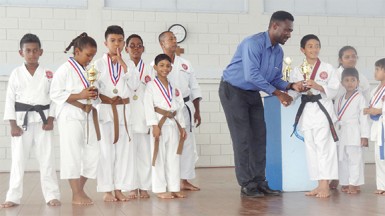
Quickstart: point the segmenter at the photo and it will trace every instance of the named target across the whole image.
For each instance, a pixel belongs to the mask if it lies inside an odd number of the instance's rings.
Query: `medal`
[[[135,94],[133,97],[133,100],[137,100],[138,98],[137,94],[136,96]]]
[[[118,93],[118,89],[114,88],[116,89],[113,89],[113,93],[116,94]]]
[[[111,91],[115,94],[119,93],[118,92],[118,89],[116,88],[117,84],[118,83],[120,79],[121,71],[122,68],[120,64],[118,63],[116,63],[116,69],[114,66],[111,58],[107,55],[107,59],[109,71],[110,77],[113,84],[115,88]]]

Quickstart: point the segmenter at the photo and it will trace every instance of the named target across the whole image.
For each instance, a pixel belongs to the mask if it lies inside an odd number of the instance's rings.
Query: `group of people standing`
[[[6,200],[1,206],[6,208],[18,205],[22,197],[25,159],[33,145],[39,162],[42,190],[46,203],[51,206],[61,205],[59,188],[56,175],[52,135],[53,123],[56,118],[59,133],[60,145],[60,179],[68,179],[72,192],[72,203],[78,205],[91,205],[94,201],[84,192],[84,186],[89,178],[97,180],[97,191],[104,193],[103,199],[108,202],[123,201],[138,198],[149,198],[149,189],[160,198],[182,198],[187,196],[180,190],[201,190],[187,181],[195,178],[195,163],[198,157],[195,143],[194,130],[201,122],[199,105],[202,95],[190,62],[176,54],[177,45],[175,35],[169,31],[162,32],[159,36],[159,43],[164,53],[157,56],[152,63],[146,64],[141,57],[145,49],[142,38],[136,34],[131,35],[125,40],[124,30],[119,26],[114,25],[108,27],[105,32],[106,53],[90,65],[97,51],[97,43],[93,38],[84,33],[72,40],[65,52],[73,48],[73,55],[53,73],[40,64],[39,57],[44,53],[39,38],[33,34],[25,34],[21,40],[19,53],[24,59],[24,64],[13,70],[10,76],[7,89],[4,119],[9,120],[11,127],[12,164],[9,185]],[[123,56],[124,51],[128,54],[128,58]]]

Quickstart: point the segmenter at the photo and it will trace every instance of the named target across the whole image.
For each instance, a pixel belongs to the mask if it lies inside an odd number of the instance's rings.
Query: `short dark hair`
[[[359,74],[357,70],[358,69],[352,68],[347,68],[345,69],[344,69],[341,75],[341,80],[342,80],[346,77],[350,76],[358,78],[356,79],[359,80]]]
[[[161,42],[164,38],[165,34],[170,33],[174,33],[170,31],[165,31],[161,33],[160,33],[158,37],[159,42]]]
[[[88,34],[84,32],[78,36],[71,41],[71,42],[65,50],[64,52],[67,53],[71,48],[73,45],[73,51],[75,54],[75,48],[79,48],[81,50],[87,46],[89,46],[97,48],[97,44],[95,40],[91,37],[87,35]]]
[[[41,48],[41,44],[40,39],[34,34],[28,33],[26,34],[21,38],[20,43],[20,49],[23,49],[23,45],[26,43],[37,43],[39,47],[40,48]]]
[[[316,35],[312,34],[307,34],[309,35],[306,35],[301,39],[300,44],[301,48],[305,48],[306,44],[309,40],[313,39],[318,41],[321,48],[321,43],[319,39]]]
[[[126,40],[126,46],[128,46],[131,39],[136,38],[138,38],[141,42],[143,45],[143,41],[141,37],[142,36],[140,36],[137,34],[131,34]]]
[[[108,26],[105,32],[105,39],[107,39],[108,35],[112,34],[116,34],[121,35],[124,37],[124,32],[123,28],[117,25],[110,25],[112,26]]]
[[[381,58],[383,59],[380,59],[375,62],[375,66],[378,67],[383,68],[381,69],[385,69],[385,58]]]
[[[282,21],[289,20],[293,22],[294,21],[294,17],[289,12],[283,11],[277,11],[273,13],[270,19],[269,26],[269,28],[272,24],[273,23],[278,21]]]
[[[171,63],[172,61],[170,57],[168,55],[164,54],[160,54],[156,56],[154,61],[156,66],[157,65],[158,65],[159,62],[163,60],[166,60],[170,62]]]

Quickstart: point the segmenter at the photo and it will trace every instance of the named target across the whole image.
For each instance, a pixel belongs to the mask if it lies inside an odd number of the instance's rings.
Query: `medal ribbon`
[[[163,84],[159,81],[158,77],[156,75],[156,78],[154,80],[155,84],[157,85],[163,96],[170,108],[171,108],[172,96],[172,87],[170,83],[168,83],[168,89],[165,88]]]
[[[85,71],[83,67],[72,57],[71,56],[68,60],[68,61],[75,70],[77,73],[84,87],[84,88],[88,88],[90,85],[85,76],[84,75]]]
[[[109,71],[110,77],[112,82],[114,86],[116,86],[120,78],[121,72],[121,68],[122,68],[120,64],[118,63],[116,63],[116,72],[111,58],[107,55],[107,59]]]
[[[340,121],[345,112],[350,104],[353,100],[359,93],[358,90],[355,90],[351,96],[346,100],[342,107],[341,108],[343,98],[346,96],[346,92],[340,99],[338,105],[338,121]]]
[[[377,104],[378,102],[382,97],[385,91],[385,86],[382,86],[375,94],[373,98],[371,99],[369,104],[370,104],[369,108],[371,108]],[[377,115],[370,115],[370,118],[375,121],[378,121],[379,117],[380,119],[381,114]]]
[[[143,61],[142,58],[138,64],[138,68],[137,66],[139,73],[140,71],[140,79],[141,81],[142,77],[144,70],[144,66],[145,66]]]

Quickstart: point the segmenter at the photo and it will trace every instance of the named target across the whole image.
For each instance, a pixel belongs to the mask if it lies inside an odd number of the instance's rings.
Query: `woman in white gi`
[[[85,33],[82,33],[70,43],[66,50],[67,52],[73,45],[74,49],[74,57],[70,57],[67,62],[60,66],[56,72],[51,85],[51,98],[57,105],[56,116],[58,124],[60,139],[61,179],[68,179],[73,193],[72,203],[78,205],[89,205],[93,204],[92,200],[88,197],[84,190],[84,186],[88,178],[96,178],[99,155],[99,146],[97,141],[100,137],[97,118],[97,114],[91,104],[87,105],[87,100],[94,102],[98,95],[96,90],[87,80],[85,76],[85,67],[90,63],[97,51],[97,46],[96,41]]]

